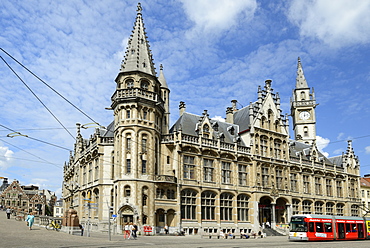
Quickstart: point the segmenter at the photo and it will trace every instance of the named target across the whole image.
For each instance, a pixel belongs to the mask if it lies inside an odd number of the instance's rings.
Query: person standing
[[[10,219],[10,216],[12,211],[9,207],[6,209],[7,219]]]
[[[168,227],[169,226],[165,225],[164,229],[166,236],[169,232]]]
[[[29,229],[30,230],[32,230],[32,228],[34,221],[34,217],[33,212],[30,212],[27,217],[25,221],[28,223]]]

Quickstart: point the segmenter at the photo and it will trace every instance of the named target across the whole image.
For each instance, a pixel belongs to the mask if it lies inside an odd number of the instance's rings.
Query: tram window
[[[347,223],[346,224],[346,232],[350,232],[351,230],[351,224]]]
[[[330,223],[325,223],[324,225],[325,229],[325,232],[332,232],[332,224]]]
[[[309,232],[314,232],[314,223],[313,222],[309,222]]]
[[[352,230],[351,231],[353,232],[357,232],[357,229],[356,224],[352,224]]]
[[[316,223],[316,232],[324,232],[323,225],[323,223]]]

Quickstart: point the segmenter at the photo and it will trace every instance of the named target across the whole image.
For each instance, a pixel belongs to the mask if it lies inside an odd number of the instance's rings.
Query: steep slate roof
[[[250,124],[249,111],[249,106],[248,106],[234,112],[234,122],[237,126],[238,124],[240,129],[239,132],[240,132],[244,131],[250,128]]]
[[[305,156],[309,155],[312,148],[312,145],[307,144],[300,142],[291,140],[289,148],[290,150],[290,156],[294,157],[299,158],[299,154],[301,154],[304,156]],[[324,162],[325,160],[325,164],[334,165],[341,167],[342,167],[342,164],[340,163],[334,163],[331,159],[327,158],[324,154],[317,150],[318,154],[318,158],[319,158],[321,162],[323,158]]]
[[[203,117],[196,115],[184,112],[176,122],[170,129],[170,133],[181,130],[185,134],[194,136],[198,136],[197,129],[198,124]],[[211,126],[209,130],[213,130],[214,125],[217,123],[218,127],[218,131],[213,131],[212,136],[216,138],[223,134],[224,136],[224,142],[229,143],[234,143],[237,134],[240,130],[238,125],[224,122],[212,119],[210,119]],[[236,135],[232,135],[227,128],[234,127],[234,134]],[[240,145],[246,145],[241,141]]]
[[[142,8],[140,2],[138,5],[136,21],[135,20],[134,28],[128,42],[128,47],[127,47],[124,59],[122,62],[120,72],[129,72],[138,71],[146,73],[153,76],[156,76],[155,68],[149,43],[147,39],[142,16],[141,12]]]
[[[108,125],[106,129],[100,129],[100,136],[103,137],[114,137],[114,121],[112,122]]]

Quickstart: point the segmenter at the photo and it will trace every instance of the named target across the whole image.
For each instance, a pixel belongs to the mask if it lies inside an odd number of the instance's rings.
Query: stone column
[[[272,215],[271,220],[271,228],[276,229],[274,228],[276,225],[276,207],[275,209],[276,203],[271,203],[271,217]]]

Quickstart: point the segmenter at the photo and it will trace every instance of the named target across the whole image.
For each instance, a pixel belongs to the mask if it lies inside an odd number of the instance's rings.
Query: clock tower
[[[291,101],[291,114],[293,121],[294,139],[311,145],[316,138],[316,124],[315,107],[317,106],[314,93],[314,89],[309,88],[304,75],[302,65],[299,57],[298,60],[296,86],[293,91],[293,95]]]

